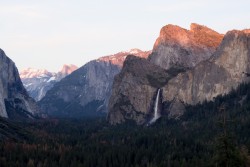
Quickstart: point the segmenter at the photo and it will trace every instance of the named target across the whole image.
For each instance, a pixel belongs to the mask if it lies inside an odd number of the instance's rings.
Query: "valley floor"
[[[135,125],[132,121],[125,124],[114,126],[108,124],[105,117],[74,119],[53,119],[39,120],[28,122],[15,122],[4,119],[0,119],[0,138],[2,141],[0,144],[0,166],[5,167],[16,166],[20,167],[25,166],[52,167],[56,166],[65,167],[74,167],[78,166],[95,167],[126,167],[137,166],[154,167],[169,166],[173,167],[186,166],[194,167],[211,166],[246,166],[250,164],[249,152],[250,148],[250,85],[243,85],[226,96],[216,98],[214,102],[207,102],[193,106],[186,106],[187,112],[177,120],[168,119],[166,116],[161,117],[156,123],[148,127]],[[225,106],[225,112],[219,109],[220,106]]]

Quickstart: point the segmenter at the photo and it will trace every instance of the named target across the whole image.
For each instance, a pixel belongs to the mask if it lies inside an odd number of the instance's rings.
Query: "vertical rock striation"
[[[22,115],[27,117],[31,117],[37,114],[39,114],[39,109],[36,104],[34,100],[30,98],[22,84],[18,71],[13,61],[6,56],[3,50],[0,49],[0,116],[5,117],[13,118],[17,115]]]
[[[213,56],[207,61],[205,61],[199,64],[193,69],[179,75],[175,78],[171,79],[168,83],[163,89],[163,100],[169,102],[173,101],[177,99],[184,104],[196,104],[205,100],[210,101],[215,97],[219,95],[225,94],[235,88],[241,83],[250,81],[249,75],[250,71],[250,33],[247,31],[238,31],[234,30],[228,32],[225,36],[220,46]],[[174,113],[177,111],[169,109],[170,115],[179,115]]]
[[[215,96],[226,94],[241,83],[250,81],[250,35],[249,30],[238,31],[234,30],[227,33],[224,37],[212,30],[196,24],[192,24],[190,31],[171,25],[166,26],[162,28],[160,37],[156,41],[153,51],[149,58],[149,61],[128,57],[120,74],[116,76],[113,86],[112,95],[110,99],[109,108],[108,119],[111,124],[121,123],[127,120],[133,120],[138,124],[146,123],[148,117],[152,117],[152,108],[156,90],[162,88],[162,100],[163,104],[162,113],[166,114],[170,117],[177,118],[185,112],[185,104],[189,104],[193,105],[206,100],[211,101]],[[165,71],[161,68],[154,67],[150,62],[166,69]]]
[[[115,77],[112,89],[112,94],[109,101],[109,106],[108,121],[112,124],[116,124],[124,122],[127,120],[134,120],[138,124],[144,124],[152,118],[154,114],[153,107],[155,99],[153,98],[157,96],[157,90],[165,85],[168,81],[168,80],[177,75],[181,71],[175,70],[166,70],[158,66],[151,63],[146,59],[141,58],[130,55],[126,59],[123,67],[121,72],[117,75]]]

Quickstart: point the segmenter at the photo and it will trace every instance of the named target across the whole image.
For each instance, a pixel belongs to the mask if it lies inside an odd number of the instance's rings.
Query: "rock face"
[[[158,66],[151,63],[148,60],[129,55],[124,63],[124,66],[121,72],[115,77],[112,92],[109,103],[109,108],[108,119],[111,124],[121,123],[127,120],[135,120],[139,124],[144,124],[153,114],[152,105],[158,89],[164,86],[168,81],[171,78],[178,74],[181,71],[171,69],[167,71],[163,69]]]
[[[224,36],[204,26],[199,25],[194,23],[192,23],[189,30],[187,30],[178,26],[172,25],[167,25],[162,28],[160,32],[160,35],[156,41],[151,55],[149,56],[149,60],[153,63],[160,66],[165,69],[168,69],[174,66],[180,67],[191,68],[193,67],[201,61],[209,59],[219,45],[223,37]]]
[[[5,117],[14,118],[18,116],[33,117],[34,115],[39,114],[39,109],[34,100],[31,98],[29,96],[22,84],[18,71],[13,61],[6,56],[3,50],[0,49],[0,115],[1,117]]]
[[[62,70],[57,73],[60,73],[56,75],[62,74],[61,75],[62,77],[60,78],[63,78],[68,75],[72,73],[74,71],[78,69],[78,67],[72,64],[68,65],[63,65],[62,69],[60,69]]]
[[[250,33],[246,30],[242,31],[238,31],[234,30],[227,33],[224,38],[220,46],[212,58],[199,64],[193,69],[179,75],[175,78],[171,79],[168,83],[163,89],[163,101],[170,102],[177,100],[183,104],[196,104],[205,100],[210,101],[216,96],[228,93],[234,88],[235,88],[241,83],[250,81],[249,75],[250,71]],[[174,110],[168,108],[171,116],[178,116],[179,114]]]
[[[20,76],[23,83],[30,96],[36,100],[37,101],[41,100],[44,97],[48,90],[49,90],[53,87],[55,83],[60,81],[61,79],[70,74],[78,68],[74,65],[64,65],[62,69],[58,73],[50,72],[46,71],[48,70],[39,69],[35,69],[29,68],[25,70],[21,71]]]
[[[94,60],[86,64],[54,85],[52,89],[48,91],[46,95],[39,103],[43,110],[47,112],[50,116],[60,116],[65,117],[76,116],[90,114],[90,115],[101,112],[107,112],[107,108],[108,100],[111,94],[111,90],[113,82],[114,76],[120,72],[123,62],[128,54],[130,54],[130,51],[126,52],[121,52],[113,55],[102,57],[96,60]],[[136,52],[136,55],[140,57],[147,57],[152,52],[144,52],[134,48],[131,52]]]
[[[171,78],[175,77],[178,73],[183,72],[194,67],[196,65],[202,61],[209,59],[216,49],[224,36],[204,26],[196,24],[191,24],[191,29],[190,31],[174,25],[168,25],[162,28],[159,37],[156,41],[152,53],[148,59],[150,61],[145,60],[133,59],[131,58],[127,60],[121,73],[117,76],[113,85],[113,91],[110,99],[108,119],[111,124],[115,124],[123,122],[127,119],[133,120],[137,122],[137,124],[142,124],[147,123],[148,119],[152,117],[152,113],[153,103],[157,89],[162,88]],[[178,105],[169,105],[168,107],[173,109],[179,113],[182,113],[182,109],[184,108],[179,101],[175,100],[173,104],[180,104]],[[159,75],[164,82],[159,85]],[[159,65],[158,69],[155,65]],[[162,108],[161,112],[165,112]],[[162,69],[168,70],[166,72]]]
[[[218,45],[221,40],[221,36],[209,29],[196,25],[191,25],[191,32],[176,27],[181,31],[174,35],[174,31],[168,32],[169,26],[163,28],[161,34],[167,34],[165,40],[161,38],[157,40],[154,50],[149,59],[150,62],[164,67],[168,71],[163,71],[163,69],[154,67],[146,60],[139,60],[128,57],[120,74],[116,76],[113,86],[112,94],[109,105],[108,121],[112,124],[122,123],[127,120],[132,120],[139,124],[144,124],[148,122],[148,118],[152,118],[152,108],[157,89],[161,88],[161,114],[166,114],[170,117],[177,118],[185,112],[185,105],[188,104],[194,105],[205,100],[211,101],[216,96],[228,93],[235,88],[241,83],[250,81],[250,38],[249,30],[239,31],[234,30],[227,33],[219,46],[212,56],[206,60],[200,62],[197,57],[204,53],[205,57],[209,57]],[[200,34],[198,39],[190,37],[190,33],[194,35],[199,29],[200,33],[210,34],[209,36]],[[158,47],[168,48],[172,52],[160,52]],[[191,52],[184,52],[178,56],[179,50],[191,49]],[[150,75],[155,78],[150,80],[156,82],[149,82]],[[168,59],[169,55],[172,57],[177,57],[177,59]],[[154,57],[157,52],[158,58],[153,61]],[[189,56],[195,59],[184,59]],[[179,47],[169,47],[177,45],[178,42]],[[167,43],[167,45],[161,46],[162,43]],[[165,58],[171,61],[164,62]],[[213,40],[211,34],[215,34]],[[174,26],[169,27],[175,30]],[[172,37],[167,38],[168,34]],[[165,82],[158,82],[160,80]],[[207,46],[211,48],[209,50]],[[174,52],[177,54],[172,54]]]

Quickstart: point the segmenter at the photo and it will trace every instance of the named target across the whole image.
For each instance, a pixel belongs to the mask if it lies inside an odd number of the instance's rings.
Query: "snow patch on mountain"
[[[50,72],[44,69],[39,69],[29,68],[24,70],[20,72],[20,76],[23,83],[30,96],[36,100],[37,101],[41,100],[45,95],[47,91],[51,89],[54,85],[55,83],[59,81],[63,78],[70,74],[77,69],[77,66],[73,65],[64,65],[61,70],[57,73],[53,72]]]

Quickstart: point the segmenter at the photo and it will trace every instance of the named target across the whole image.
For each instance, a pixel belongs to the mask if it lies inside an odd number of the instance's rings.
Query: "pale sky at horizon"
[[[173,1],[165,0],[129,0],[125,1],[111,0],[107,0],[103,1],[99,0],[45,0],[41,1],[35,0],[0,0],[0,48],[4,50],[7,56],[11,58],[16,64],[19,70],[21,70],[29,67],[46,69],[50,71],[57,71],[61,68],[63,64],[74,64],[80,67],[89,61],[97,58],[103,56],[134,48],[138,48],[142,50],[151,50],[157,37],[158,37],[161,27],[167,24],[174,24],[189,29],[189,26],[192,22],[207,26],[220,33],[225,33],[229,30],[250,28],[250,1],[246,0],[240,0],[236,1],[232,0],[177,0]]]

